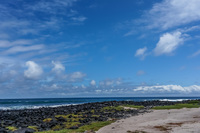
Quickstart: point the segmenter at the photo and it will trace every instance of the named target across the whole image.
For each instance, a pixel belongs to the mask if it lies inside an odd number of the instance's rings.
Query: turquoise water
[[[142,101],[153,100],[172,101],[179,101],[193,99],[200,99],[200,97],[108,97],[101,97],[99,98],[49,98],[31,99],[0,99],[0,110],[15,109],[26,109],[31,108],[50,107],[54,107],[68,105],[80,104],[87,103],[95,102],[112,101]]]

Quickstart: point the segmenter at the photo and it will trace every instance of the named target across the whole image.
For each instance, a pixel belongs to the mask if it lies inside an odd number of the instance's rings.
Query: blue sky
[[[8,1],[0,1],[0,98],[29,98],[52,97],[76,97],[129,96],[198,96],[200,93],[200,64],[199,60],[200,56],[200,0],[153,0],[149,1],[145,0],[50,0],[10,0]]]

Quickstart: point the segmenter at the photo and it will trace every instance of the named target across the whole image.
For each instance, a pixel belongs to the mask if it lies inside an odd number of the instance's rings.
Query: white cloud
[[[6,54],[13,54],[21,52],[25,52],[30,51],[40,50],[44,48],[44,45],[34,45],[30,46],[18,46],[12,47],[3,53]]]
[[[121,85],[123,82],[121,78],[116,78],[118,79],[107,79],[99,82],[99,86],[100,88],[103,87],[101,88],[112,87],[116,86],[114,87]]]
[[[142,61],[147,55],[146,50],[147,52],[147,47],[143,47],[145,48],[141,48],[136,51],[135,56],[140,58]]]
[[[59,73],[63,71],[65,71],[65,67],[59,62],[56,62],[52,61],[52,63],[54,66],[55,67],[51,70],[57,73]]]
[[[96,81],[94,80],[93,79],[90,83],[90,85],[95,86],[96,85]]]
[[[72,82],[76,82],[84,80],[82,79],[87,75],[81,72],[73,72],[72,74],[68,75],[68,81]]]
[[[165,29],[171,28],[176,26],[180,26],[195,21],[199,21],[200,19],[200,7],[199,9],[200,1],[198,0],[165,0],[160,3],[158,3],[154,4],[153,8],[146,14],[146,17],[149,17],[152,21],[149,25],[151,29],[153,27]]]
[[[14,46],[19,45],[29,45],[33,43],[33,41],[32,40],[18,39],[20,40],[16,40],[12,42],[11,42],[7,40],[0,40],[0,47],[3,48]]]
[[[196,85],[189,86],[187,87],[183,87],[179,85],[158,85],[154,86],[142,86],[138,87],[135,89],[132,90],[135,92],[151,93],[189,93],[196,92],[200,92],[200,86]]]
[[[28,69],[24,71],[24,76],[30,79],[37,79],[43,72],[42,68],[37,64],[35,62],[31,61],[28,61],[27,60],[26,65],[28,68]]]
[[[72,20],[82,22],[86,20],[87,18],[83,16],[78,16],[80,17],[72,17]]]
[[[159,42],[157,44],[155,49],[154,50],[154,54],[157,56],[165,54],[169,55],[170,54],[173,52],[183,43],[184,39],[181,33],[182,32],[177,31],[176,32],[170,33],[166,33],[161,36]]]

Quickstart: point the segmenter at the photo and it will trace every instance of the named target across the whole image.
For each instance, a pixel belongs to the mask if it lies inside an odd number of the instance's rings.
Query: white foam
[[[161,99],[158,101],[175,101],[173,102],[177,101],[181,101],[190,100],[188,99]]]
[[[52,105],[46,106],[48,105],[38,106],[33,106],[29,105],[23,106],[14,106],[4,107],[0,107],[0,110],[17,110],[30,109],[34,109],[45,108],[50,107],[51,108],[64,106],[77,105],[79,104],[61,104],[59,105]]]

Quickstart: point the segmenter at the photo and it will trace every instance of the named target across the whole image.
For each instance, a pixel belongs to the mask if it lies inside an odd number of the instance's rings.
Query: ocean
[[[96,102],[111,101],[145,101],[152,100],[171,101],[178,101],[194,99],[200,99],[200,97],[100,97],[96,98],[48,98],[22,99],[0,99],[0,110],[7,110],[24,109],[28,109],[46,107],[55,107],[69,105],[74,105],[79,104]]]

